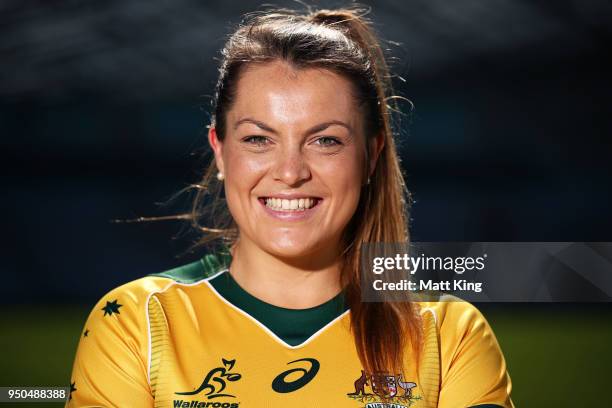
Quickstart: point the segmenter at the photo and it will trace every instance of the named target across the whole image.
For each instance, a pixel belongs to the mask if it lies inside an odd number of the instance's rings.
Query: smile
[[[296,199],[284,199],[272,197],[264,197],[262,199],[267,207],[273,210],[278,211],[304,211],[316,206],[321,199],[314,197],[307,197]]]
[[[316,211],[323,199],[318,197],[302,197],[289,199],[276,197],[260,197],[258,200],[267,214],[279,220],[286,221],[297,221],[309,219]]]

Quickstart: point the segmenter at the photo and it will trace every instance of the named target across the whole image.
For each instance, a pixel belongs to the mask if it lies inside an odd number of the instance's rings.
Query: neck
[[[301,259],[282,259],[266,252],[249,241],[240,239],[232,249],[232,260],[229,271],[236,282],[245,290],[258,299],[276,306],[292,309],[304,309],[317,306],[331,299],[341,291],[340,278],[341,263],[337,253],[315,253]]]

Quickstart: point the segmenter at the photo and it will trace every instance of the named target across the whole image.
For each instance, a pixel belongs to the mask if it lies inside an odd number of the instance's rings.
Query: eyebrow
[[[311,134],[319,132],[326,129],[332,125],[336,125],[344,127],[348,130],[352,132],[352,127],[346,123],[338,120],[331,120],[316,125],[310,128],[306,132],[307,134]],[[255,125],[261,129],[278,135],[278,132],[263,122],[249,117],[238,120],[234,125],[234,130],[236,130],[239,125],[246,123],[250,123]]]

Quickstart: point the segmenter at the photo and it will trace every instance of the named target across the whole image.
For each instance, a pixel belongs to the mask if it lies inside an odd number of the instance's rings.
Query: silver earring
[[[366,184],[367,185],[371,184],[370,183],[370,177],[368,177]]]
[[[222,172],[220,170],[217,174],[217,179],[220,181],[224,180],[224,176]]]

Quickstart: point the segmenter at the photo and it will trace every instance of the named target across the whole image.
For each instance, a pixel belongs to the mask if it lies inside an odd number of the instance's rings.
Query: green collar
[[[344,292],[341,292],[333,298],[322,304],[308,309],[290,309],[277,306],[267,303],[255,297],[239,286],[229,272],[224,271],[208,281],[223,298],[255,319],[270,330],[283,341],[292,346],[297,346],[305,341],[348,309],[345,303]]]

